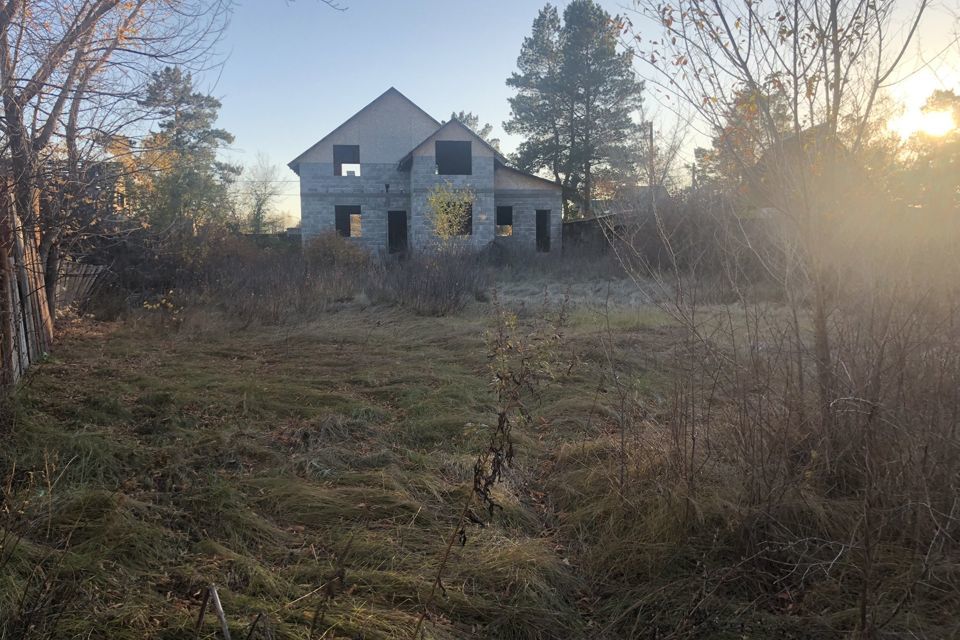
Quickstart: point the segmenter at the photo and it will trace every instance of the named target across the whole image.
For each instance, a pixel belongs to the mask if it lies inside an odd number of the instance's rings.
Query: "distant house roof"
[[[435,123],[438,128],[441,128],[441,123],[431,116],[415,103],[395,88],[391,87],[384,92],[350,117],[294,159],[288,165],[291,169],[299,175],[299,165],[302,159],[313,150],[339,131],[369,110],[374,105],[390,95],[394,95],[402,99]]]
[[[503,163],[507,162],[506,157],[475,132],[460,121],[454,118],[445,123],[415,147],[400,160],[398,165],[401,170],[405,170],[409,168],[412,158],[416,152],[427,145],[443,132],[448,129],[454,127],[458,127],[467,132],[472,138],[480,143],[492,153],[495,159]]]
[[[821,124],[796,132],[789,132],[763,150],[754,168],[763,171],[767,170],[771,165],[780,165],[789,164],[791,169],[801,161],[809,163],[811,159],[831,151],[841,154],[846,153],[846,148],[829,129],[826,124]]]
[[[824,123],[785,136],[764,150],[755,164],[744,171],[742,192],[753,200],[753,204],[761,209],[775,209],[784,210],[806,198],[824,198],[837,184],[864,185],[869,182],[867,173],[859,162],[853,158],[844,144]]]

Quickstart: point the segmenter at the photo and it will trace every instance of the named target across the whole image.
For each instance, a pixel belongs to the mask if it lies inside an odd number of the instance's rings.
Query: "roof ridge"
[[[443,125],[435,118],[393,86],[391,86],[352,115],[291,161],[286,165],[299,175],[299,164],[302,158],[368,109],[387,95],[392,93],[397,95],[415,108],[436,124],[439,130]]]
[[[422,141],[416,145],[398,162],[398,166],[401,167],[410,160],[415,152],[441,131],[450,125],[455,123],[461,126],[465,129],[492,152],[496,160],[506,163],[507,159],[505,155],[494,147],[473,130],[458,119],[453,117],[445,122]]]

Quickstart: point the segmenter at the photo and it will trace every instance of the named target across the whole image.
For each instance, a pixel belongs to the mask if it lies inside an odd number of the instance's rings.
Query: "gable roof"
[[[490,151],[495,160],[496,171],[503,169],[513,173],[535,179],[552,187],[561,187],[556,182],[525,172],[510,166],[506,157],[470,128],[456,118],[450,120],[442,124],[408,98],[394,87],[390,88],[362,108],[290,162],[288,166],[299,175],[299,164],[306,156],[355,120],[359,118],[377,104],[389,96],[396,96],[436,125],[437,129],[411,150],[399,161],[399,168],[404,171],[408,168],[414,154],[429,143],[443,131],[452,127],[458,127],[463,130],[474,140]]]
[[[507,162],[506,157],[471,129],[457,119],[454,118],[445,123],[409,152],[399,161],[398,166],[402,171],[408,168],[414,154],[419,150],[425,146],[443,131],[453,126],[458,126],[467,132],[474,140],[478,141],[491,152],[496,160],[504,164]]]
[[[362,108],[294,159],[287,166],[299,175],[299,165],[302,159],[332,136],[366,112],[376,104],[388,96],[394,95],[400,98],[435,123],[438,128],[441,128],[441,123],[431,116],[415,103],[400,92],[396,88],[392,86]]]
[[[495,176],[497,171],[504,171],[515,174],[538,181],[545,184],[558,189],[562,189],[562,185],[554,181],[510,166],[499,161],[495,167]]]

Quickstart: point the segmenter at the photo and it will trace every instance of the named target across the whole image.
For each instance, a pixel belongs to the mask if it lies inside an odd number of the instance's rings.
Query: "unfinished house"
[[[459,234],[461,242],[479,249],[493,242],[521,251],[548,252],[560,250],[562,211],[561,187],[556,183],[509,167],[506,158],[463,124],[453,119],[443,125],[392,87],[288,164],[300,179],[302,234],[305,242],[315,235],[333,231],[375,252],[398,252],[428,246],[437,240],[427,202],[428,196],[439,184],[470,191],[474,196]]]

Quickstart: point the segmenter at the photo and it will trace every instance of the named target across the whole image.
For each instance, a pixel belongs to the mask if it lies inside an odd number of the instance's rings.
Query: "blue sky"
[[[334,11],[318,0],[240,0],[219,48],[226,57],[222,70],[208,76],[205,87],[223,102],[218,123],[237,137],[228,157],[235,162],[252,163],[257,152],[265,152],[273,162],[282,165],[284,199],[279,207],[294,221],[300,219],[296,176],[284,165],[389,87],[394,86],[437,119],[446,119],[453,110],[470,110],[494,126],[506,152],[514,149],[518,140],[504,134],[501,123],[509,116],[507,77],[515,68],[520,48],[545,0],[341,0],[347,11]],[[615,14],[620,2],[602,2]]]

